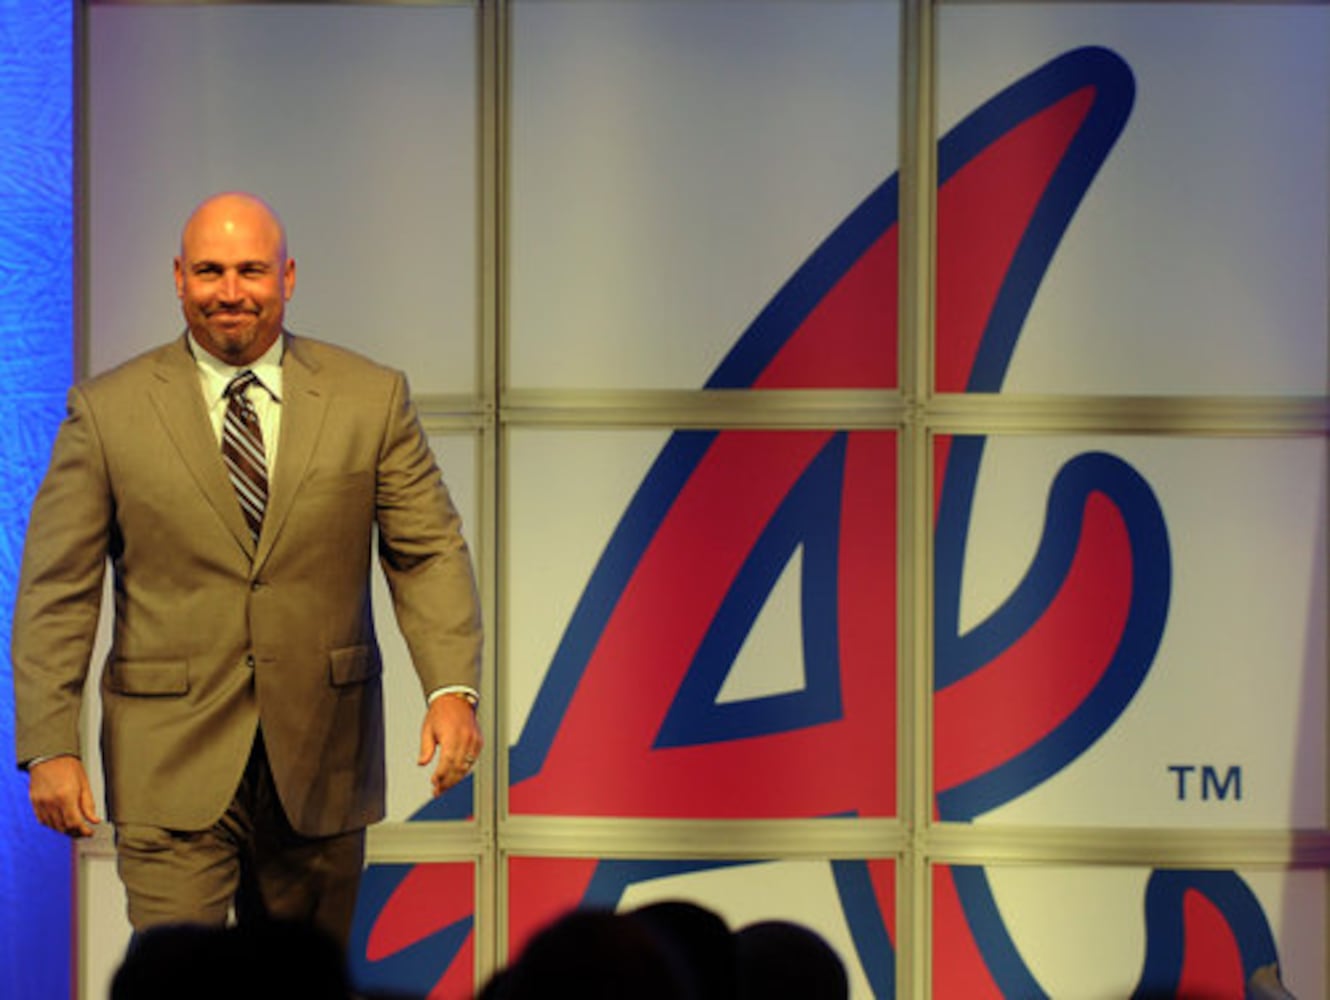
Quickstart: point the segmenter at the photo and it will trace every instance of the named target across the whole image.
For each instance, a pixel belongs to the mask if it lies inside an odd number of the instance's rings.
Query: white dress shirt
[[[227,404],[225,389],[237,375],[246,370],[253,372],[263,390],[251,387],[246,394],[259,419],[269,477],[275,466],[280,437],[283,340],[279,337],[268,350],[251,364],[241,367],[233,366],[209,353],[200,345],[192,332],[188,333],[190,350],[196,362],[205,403],[220,448]]]

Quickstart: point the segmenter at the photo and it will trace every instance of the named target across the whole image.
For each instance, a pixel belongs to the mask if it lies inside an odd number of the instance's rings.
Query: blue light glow
[[[0,783],[0,996],[20,1000],[45,1000],[70,996],[70,848],[67,842],[37,826],[28,807],[26,778],[13,767],[13,702],[9,654],[10,618],[28,508],[43,472],[73,370],[73,118],[74,0],[0,0],[0,345],[0,607],[0,745],[3,749]]]

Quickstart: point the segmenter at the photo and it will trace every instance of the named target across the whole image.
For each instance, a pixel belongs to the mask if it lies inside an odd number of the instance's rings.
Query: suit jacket
[[[206,412],[195,362],[183,337],[74,388],[28,528],[13,630],[17,760],[79,751],[79,715],[108,561],[115,577],[112,643],[101,674],[103,757],[110,819],[185,830],[205,828],[219,818],[233,796],[260,726],[279,796],[294,828],[320,837],[364,826],[384,816],[384,745],[380,655],[371,614],[370,565],[374,528],[398,619],[424,690],[479,681],[480,619],[471,564],[456,514],[415,413],[403,375],[331,345],[286,334],[279,450],[261,537],[252,543]]]

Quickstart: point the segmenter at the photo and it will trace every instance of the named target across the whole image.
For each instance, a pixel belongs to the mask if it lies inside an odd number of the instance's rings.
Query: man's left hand
[[[469,774],[483,746],[483,737],[478,725],[474,708],[467,699],[449,694],[438,696],[429,704],[421,733],[419,765],[427,765],[438,750],[437,762],[431,780],[434,797],[438,796],[459,782]]]

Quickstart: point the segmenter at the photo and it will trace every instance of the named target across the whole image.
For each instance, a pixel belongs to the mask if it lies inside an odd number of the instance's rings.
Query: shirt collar
[[[189,347],[207,389],[207,397],[210,405],[221,399],[228,384],[240,371],[252,370],[259,382],[275,400],[280,402],[282,390],[282,371],[281,364],[284,348],[284,337],[279,336],[263,355],[250,364],[240,367],[231,365],[214,356],[200,345],[191,330],[187,334]]]

